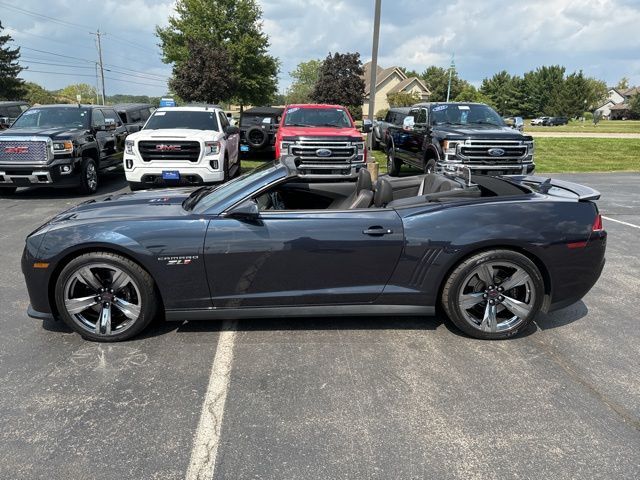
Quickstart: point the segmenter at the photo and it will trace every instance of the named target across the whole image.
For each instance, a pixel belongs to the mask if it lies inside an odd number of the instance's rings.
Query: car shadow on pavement
[[[546,330],[564,326],[584,318],[588,313],[588,308],[584,302],[581,300],[573,304],[562,309],[549,313],[539,313],[534,322],[541,330]]]
[[[5,197],[6,199],[21,200],[63,199],[77,200],[79,202],[92,198],[98,197],[116,192],[126,188],[127,183],[122,172],[108,172],[100,175],[100,182],[98,190],[95,194],[86,196],[79,193],[77,188],[30,187],[20,188],[14,194]]]

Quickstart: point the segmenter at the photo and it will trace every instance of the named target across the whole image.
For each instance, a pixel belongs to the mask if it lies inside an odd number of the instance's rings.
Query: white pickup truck
[[[238,154],[239,128],[229,124],[226,114],[218,106],[186,106],[182,107],[167,107],[157,109],[139,132],[129,135],[125,142],[124,165],[125,175],[132,191],[157,186],[183,186],[222,182],[239,175],[241,167]]]

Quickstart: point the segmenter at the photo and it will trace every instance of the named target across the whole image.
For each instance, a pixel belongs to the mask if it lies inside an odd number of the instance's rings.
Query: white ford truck
[[[124,165],[125,175],[132,191],[157,186],[184,186],[223,182],[240,174],[240,160],[238,155],[239,133],[238,127],[230,125],[224,111],[216,106],[185,106],[183,107],[167,107],[157,109],[139,132],[129,135],[125,142]]]

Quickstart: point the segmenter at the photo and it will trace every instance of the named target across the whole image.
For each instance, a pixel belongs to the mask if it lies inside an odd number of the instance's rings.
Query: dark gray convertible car
[[[440,309],[465,333],[482,339],[508,338],[525,328],[539,312],[557,309],[577,301],[591,289],[603,269],[606,237],[595,202],[599,192],[577,184],[527,176],[502,177],[426,175],[379,179],[374,185],[364,169],[355,182],[327,182],[298,175],[295,157],[287,157],[280,163],[268,164],[221,186],[117,194],[85,202],[51,219],[28,236],[22,262],[31,303],[28,314],[34,318],[60,318],[88,340],[121,341],[141,332],[157,314],[174,321],[207,319],[288,316],[405,315],[428,316]]]

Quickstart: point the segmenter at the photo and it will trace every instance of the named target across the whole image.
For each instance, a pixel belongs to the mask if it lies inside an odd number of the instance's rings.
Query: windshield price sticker
[[[163,111],[159,111],[161,112],[155,112],[155,116],[163,116],[167,113]]]
[[[460,110],[470,110],[470,107],[466,105],[459,105],[458,108]]]
[[[441,110],[446,110],[448,107],[448,105],[440,105],[435,107],[431,110],[434,112],[443,111]]]
[[[299,110],[299,107],[295,107],[290,109],[286,112],[289,113],[293,113]]]
[[[26,115],[31,115],[36,114],[41,112],[41,110],[37,109],[32,109],[23,113],[23,115],[28,116]]]

